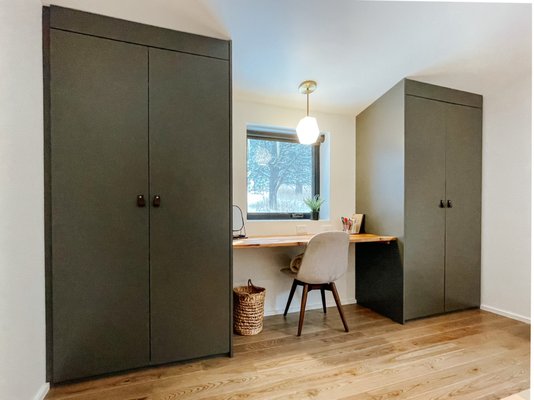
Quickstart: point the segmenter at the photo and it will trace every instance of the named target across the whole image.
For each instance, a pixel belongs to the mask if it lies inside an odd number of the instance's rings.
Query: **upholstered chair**
[[[323,312],[326,313],[325,291],[331,291],[335,301],[346,332],[349,331],[341,306],[338,293],[334,282],[342,276],[347,270],[348,260],[349,234],[338,231],[320,233],[312,237],[308,244],[304,253],[300,267],[295,275],[288,269],[282,270],[290,275],[294,278],[285,310],[283,315],[286,316],[292,300],[296,287],[303,286],[302,294],[300,315],[297,336],[301,336],[308,292],[312,290],[320,290],[323,307]]]

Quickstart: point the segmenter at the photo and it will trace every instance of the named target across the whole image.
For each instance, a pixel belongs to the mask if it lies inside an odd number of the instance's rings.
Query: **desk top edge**
[[[281,247],[286,247],[305,246],[314,234],[310,234],[308,235],[275,235],[253,236],[243,239],[238,239],[233,241],[233,248],[258,248]],[[397,239],[396,237],[392,236],[365,233],[363,234],[350,234],[350,243],[386,242],[388,243]]]

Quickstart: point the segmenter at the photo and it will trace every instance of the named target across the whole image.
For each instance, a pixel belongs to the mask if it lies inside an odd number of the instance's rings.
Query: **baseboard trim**
[[[37,393],[34,395],[33,400],[44,400],[49,390],[50,386],[51,385],[47,382],[45,382],[39,389]]]
[[[264,316],[278,315],[282,315],[285,309],[272,309],[270,310],[265,310]],[[295,305],[290,307],[288,311],[289,313],[296,312],[300,312],[300,299],[298,302],[294,297],[293,302]],[[306,306],[306,310],[310,310],[322,308],[322,303],[318,302],[316,303],[308,303]],[[341,305],[353,304],[357,304],[355,299],[341,299]],[[327,300],[327,307],[331,307],[335,306],[335,302],[332,300]]]
[[[482,304],[480,307],[480,309],[513,319],[516,320],[526,323],[530,324],[532,320],[528,317],[523,316],[515,313],[503,310],[493,307]]]

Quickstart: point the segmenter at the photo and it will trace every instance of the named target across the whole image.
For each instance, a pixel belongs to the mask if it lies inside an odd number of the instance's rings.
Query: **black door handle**
[[[146,206],[146,202],[144,196],[141,194],[137,196],[137,206],[140,207],[144,207]]]
[[[440,208],[445,208],[444,200],[440,200],[439,207]]]
[[[452,208],[453,204],[452,206],[452,202],[451,200],[447,200],[447,208]]]
[[[156,207],[160,207],[161,201],[161,199],[159,195],[155,195],[153,199],[153,206]]]

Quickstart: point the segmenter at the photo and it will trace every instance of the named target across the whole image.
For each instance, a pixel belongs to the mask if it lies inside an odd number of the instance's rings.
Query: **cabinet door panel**
[[[51,205],[52,237],[52,318],[53,382],[144,366],[149,361],[148,209],[136,207],[136,196],[148,192],[148,146],[147,51],[145,47],[51,29]]]
[[[452,208],[447,208],[446,217],[446,244],[445,309],[449,311],[470,307],[480,306],[481,218],[481,178],[482,156],[482,109],[450,104],[446,104],[447,144],[447,165],[446,188],[447,197],[452,203]]]
[[[443,103],[413,96],[405,96],[406,105],[405,164],[405,236],[404,259],[405,281],[404,291],[405,295],[405,319],[411,319],[444,312],[444,263],[445,209],[439,207],[440,200],[445,200],[445,132]]]
[[[151,271],[151,354],[153,364],[230,352],[230,251],[231,247],[230,226],[230,158],[229,109],[229,66],[227,61],[150,48],[150,182],[152,196],[161,195],[160,207],[151,207],[150,219]]]

